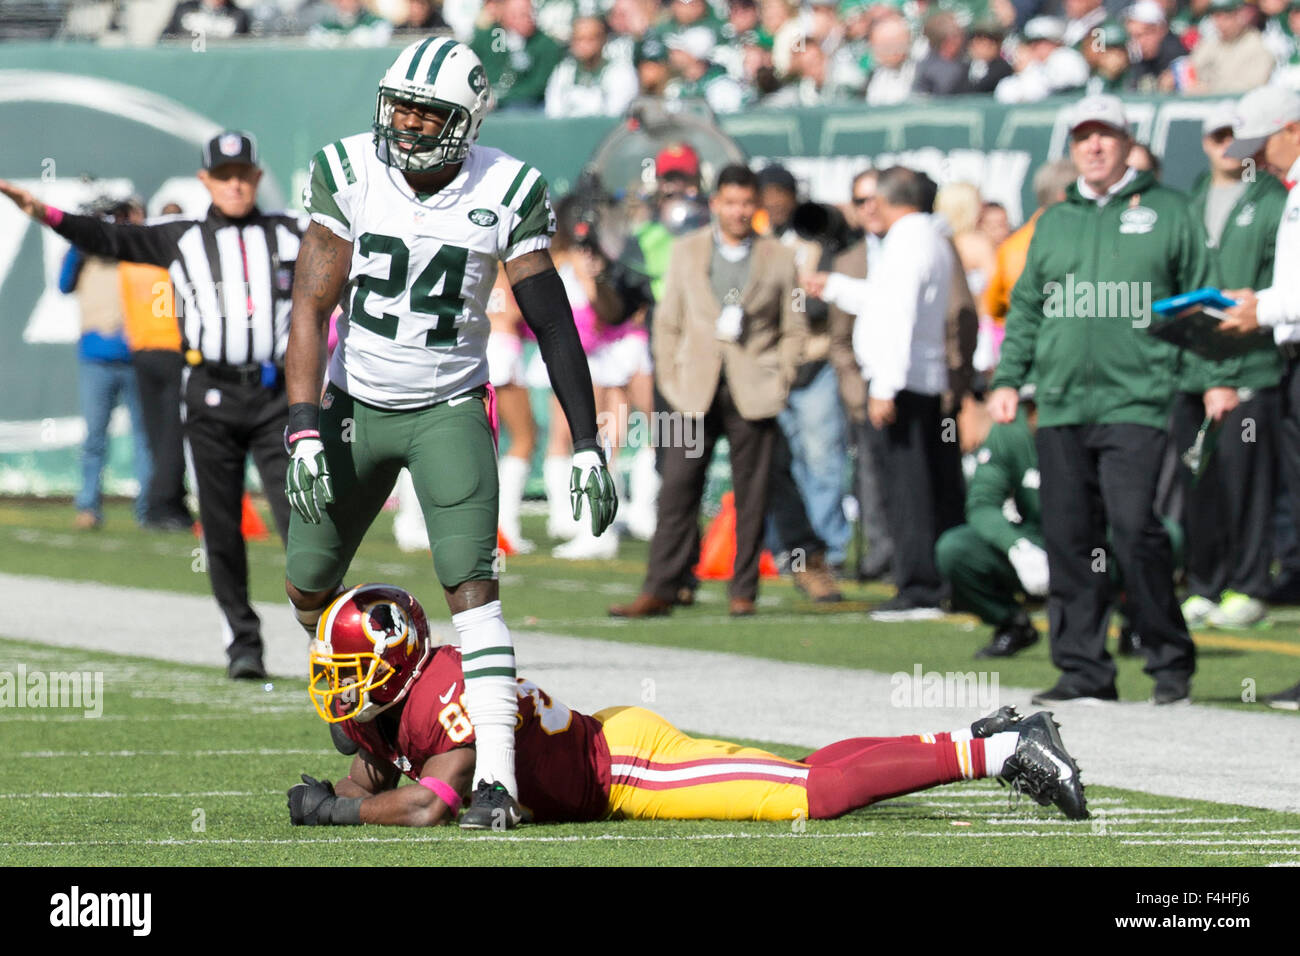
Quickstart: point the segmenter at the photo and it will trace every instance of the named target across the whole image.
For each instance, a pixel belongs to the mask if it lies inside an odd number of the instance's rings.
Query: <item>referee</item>
[[[262,213],[255,204],[260,175],[255,139],[246,132],[226,131],[206,143],[198,176],[213,200],[202,220],[169,217],[147,225],[118,225],[48,207],[27,192],[0,180],[0,190],[33,219],[48,225],[85,253],[167,267],[176,290],[176,306],[186,363],[182,389],[184,429],[195,474],[211,587],[225,618],[229,678],[265,678],[259,619],[249,602],[246,547],[240,529],[246,458],[252,454],[282,539],[286,536],[289,516],[284,483],[288,460],[282,441],[288,417],[283,365],[288,336],[293,273],[304,222],[286,213]]]

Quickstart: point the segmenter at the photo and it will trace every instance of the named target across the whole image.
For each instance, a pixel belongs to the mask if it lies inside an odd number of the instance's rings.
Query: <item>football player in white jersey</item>
[[[473,829],[514,827],[521,819],[514,768],[515,664],[511,637],[503,619],[493,561],[498,520],[498,471],[488,405],[488,298],[501,262],[525,320],[533,330],[574,438],[570,499],[577,518],[586,499],[594,534],[603,533],[616,516],[617,497],[598,442],[592,383],[570,307],[548,251],[555,223],[545,181],[536,169],[498,150],[473,144],[493,99],[483,66],[469,47],[448,38],[428,38],[406,47],[380,82],[372,131],[325,146],[314,158],[303,202],[312,218],[299,253],[286,372],[290,409],[288,495],[294,508],[288,541],[286,590],[305,629],[314,637],[321,612],[340,588],[356,548],[388,496],[402,466],[410,470],[427,526],[435,565],[466,660],[464,701],[477,735],[475,794],[460,826]],[[348,287],[323,396],[321,360],[326,322]]]

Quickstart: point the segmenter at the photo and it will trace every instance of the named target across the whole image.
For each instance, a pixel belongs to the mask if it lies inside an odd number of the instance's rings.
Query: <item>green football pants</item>
[[[322,401],[319,426],[334,490],[335,501],[325,509],[320,524],[310,524],[294,511],[290,519],[286,571],[289,582],[302,591],[322,591],[341,583],[361,541],[390,494],[402,467],[408,467],[427,526],[436,576],[446,589],[468,580],[495,579],[494,560],[497,538],[498,490],[496,450],[483,399],[485,389],[477,389],[431,407],[410,411],[385,410],[364,404],[331,384]]]
[[[941,575],[951,583],[951,599],[955,608],[975,613],[983,622],[998,627],[1008,624],[1021,608],[1016,596],[1023,590],[1018,577],[1008,557],[997,548],[979,536],[970,525],[961,525],[945,532],[936,543],[936,562]]]

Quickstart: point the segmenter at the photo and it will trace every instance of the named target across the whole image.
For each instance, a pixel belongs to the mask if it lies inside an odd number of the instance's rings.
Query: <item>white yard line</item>
[[[522,631],[515,634],[519,671],[571,706],[588,713],[614,704],[637,704],[658,711],[678,725],[711,736],[779,741],[811,749],[851,735],[886,736],[961,727],[982,714],[979,700],[964,708],[893,706],[898,697],[890,675],[869,671],[782,662],[715,652],[622,643]],[[1064,739],[1081,764],[1083,781],[1172,796],[1300,813],[1300,721],[1288,715],[1193,706],[1158,708],[1143,702],[1096,706],[1069,705],[1056,708]],[[0,634],[56,646],[77,647],[215,667],[225,664],[217,608],[212,598],[0,573],[0,593],[21,597],[20,607],[39,608],[39,614],[14,614],[0,626]],[[302,679],[306,673],[305,638],[285,602],[259,604],[271,673]],[[1000,686],[996,704],[1014,704],[1029,713],[1032,689]],[[446,641],[454,635],[449,623],[439,617],[433,628]]]

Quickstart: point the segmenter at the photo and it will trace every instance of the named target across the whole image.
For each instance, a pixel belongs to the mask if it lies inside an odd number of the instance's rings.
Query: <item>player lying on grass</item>
[[[996,777],[1044,805],[1053,803],[1072,820],[1088,818],[1083,784],[1048,712],[1022,718],[1009,706],[956,732],[896,737],[865,737],[839,741],[796,761],[732,743],[689,738],[655,713],[636,707],[611,707],[591,716],[571,710],[522,677],[517,682],[516,756],[521,803],[537,821],[583,821],[607,819],[732,819],[786,821],[803,817],[829,819],[887,798],[966,779]],[[433,645],[423,608],[408,592],[387,585],[364,585],[342,594],[324,613],[310,651],[310,694],[322,719],[339,726],[359,747],[347,777],[335,785],[306,776],[288,792],[291,821],[294,825],[369,824],[424,826],[453,823],[473,780],[475,735],[463,703],[464,681],[459,648]],[[420,785],[397,787],[403,773]]]

